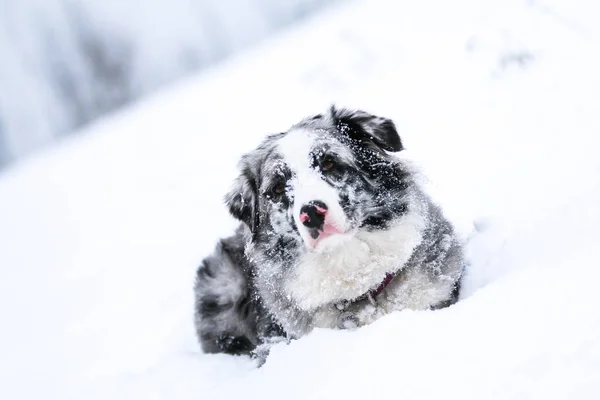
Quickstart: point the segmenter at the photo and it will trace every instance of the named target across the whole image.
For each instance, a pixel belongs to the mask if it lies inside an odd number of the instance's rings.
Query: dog
[[[203,350],[208,353],[251,354],[281,337],[291,339],[300,338],[316,327],[338,329],[345,329],[363,326],[393,311],[439,309],[455,303],[458,299],[464,264],[463,245],[451,224],[419,184],[418,174],[411,165],[393,154],[403,150],[403,144],[392,120],[358,110],[339,109],[332,106],[327,112],[304,119],[285,132],[269,136],[254,150],[241,158],[239,175],[225,200],[230,213],[242,223],[234,236],[220,241],[213,255],[204,260],[197,273],[195,315],[196,329]]]

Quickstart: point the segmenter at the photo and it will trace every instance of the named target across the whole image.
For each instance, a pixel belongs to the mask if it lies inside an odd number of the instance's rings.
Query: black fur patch
[[[392,120],[385,118],[376,116],[360,110],[336,109],[333,105],[330,110],[330,114],[337,128],[343,133],[355,140],[361,141],[370,140],[384,150],[395,152],[403,151],[403,146],[400,137]]]

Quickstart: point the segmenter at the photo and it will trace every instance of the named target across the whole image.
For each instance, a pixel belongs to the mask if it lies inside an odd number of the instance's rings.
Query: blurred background
[[[180,0],[0,0],[0,168],[53,140],[162,86],[179,78],[212,65],[246,47],[270,36],[282,28],[316,12],[327,5],[342,0]]]
[[[111,0],[0,0],[0,335],[0,399],[260,399],[370,398],[387,388],[408,399],[457,398],[600,399],[600,327],[597,248],[600,241],[600,117],[600,3],[596,0]],[[236,225],[222,201],[236,175],[239,156],[255,147],[267,133],[282,132],[301,118],[325,110],[331,103],[393,118],[407,150],[400,155],[418,166],[432,195],[469,244],[469,272],[463,284],[461,305],[441,313],[400,313],[356,333],[320,331],[292,345],[279,347],[262,370],[256,371],[250,359],[201,355],[193,326],[193,283],[197,266]],[[474,235],[473,226],[482,227],[483,235]]]

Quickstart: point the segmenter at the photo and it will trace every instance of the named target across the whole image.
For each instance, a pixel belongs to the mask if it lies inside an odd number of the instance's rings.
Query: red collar
[[[375,289],[373,289],[369,291],[369,295],[374,299],[385,290],[385,288],[389,285],[396,275],[395,274],[387,273],[384,279],[380,285]]]

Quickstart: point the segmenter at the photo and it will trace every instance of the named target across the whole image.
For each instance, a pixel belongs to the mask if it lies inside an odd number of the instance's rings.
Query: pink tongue
[[[312,246],[314,246],[319,242],[324,239],[334,235],[344,233],[343,230],[340,229],[334,225],[329,224],[325,224],[327,225],[324,225],[323,230],[319,230],[318,233],[319,233],[318,237],[314,238],[311,240],[312,244]]]
[[[327,235],[343,233],[343,230],[340,229],[334,225],[330,224],[326,224],[323,228],[323,229],[322,233]]]

